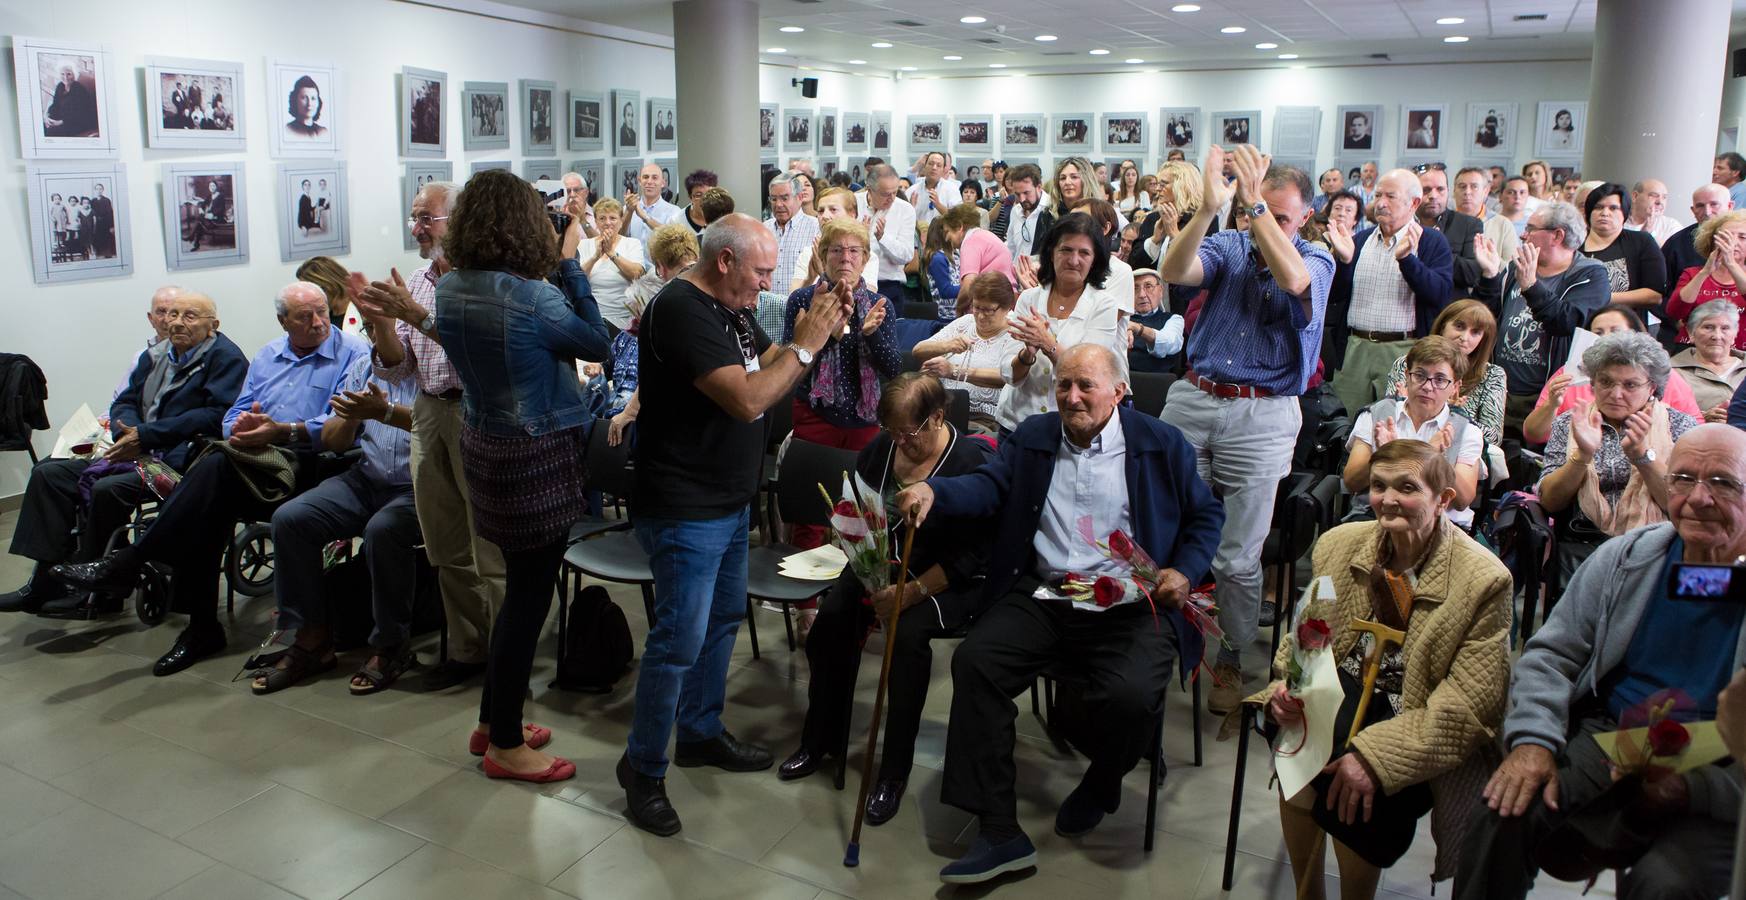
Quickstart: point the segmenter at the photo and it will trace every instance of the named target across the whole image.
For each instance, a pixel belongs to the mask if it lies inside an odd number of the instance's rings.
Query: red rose
[[[863,541],[865,535],[858,533],[842,533],[841,536],[849,543],[853,545],[857,545]]]
[[[1320,619],[1306,619],[1297,630],[1296,639],[1300,648],[1307,651],[1325,649],[1331,642],[1331,630],[1325,621]]]
[[[847,517],[858,517],[858,511],[851,501],[845,499],[837,502],[833,508],[833,514],[838,516]]]
[[[1683,751],[1690,744],[1690,734],[1683,724],[1668,718],[1663,718],[1650,727],[1647,732],[1647,741],[1652,755],[1658,757],[1673,757]]]
[[[1121,599],[1124,593],[1121,583],[1112,577],[1106,575],[1098,577],[1093,587],[1093,597],[1096,604],[1100,607],[1106,608],[1111,606]]]
[[[1134,544],[1124,532],[1118,530],[1110,534],[1108,541],[1110,552],[1115,558],[1123,560],[1130,560],[1134,552]]]

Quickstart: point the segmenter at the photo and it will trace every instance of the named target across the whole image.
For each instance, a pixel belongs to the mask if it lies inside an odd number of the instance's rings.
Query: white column
[[[758,4],[752,0],[683,0],[673,3],[677,114],[681,124],[678,145],[680,171],[673,173],[676,181],[695,168],[706,167],[718,173],[721,185],[735,197],[737,211],[757,216],[759,203],[758,64]]]

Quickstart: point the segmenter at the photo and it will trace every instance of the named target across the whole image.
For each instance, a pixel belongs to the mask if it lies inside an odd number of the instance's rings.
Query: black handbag
[[[1399,860],[1413,844],[1418,820],[1432,808],[1433,797],[1428,783],[1422,782],[1408,786],[1392,794],[1383,794],[1379,789],[1373,800],[1371,817],[1368,822],[1361,819],[1349,825],[1340,823],[1337,810],[1326,810],[1326,801],[1333,776],[1324,772],[1310,783],[1315,795],[1312,817],[1326,833],[1352,850],[1371,865],[1386,869]],[[1330,760],[1346,752],[1346,742],[1362,691],[1362,682],[1339,668],[1338,675],[1345,695],[1335,721],[1335,748]],[[1365,727],[1393,718],[1392,705],[1379,691],[1366,709]]]

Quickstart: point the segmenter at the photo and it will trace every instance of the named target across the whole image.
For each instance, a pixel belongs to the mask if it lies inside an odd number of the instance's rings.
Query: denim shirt
[[[465,421],[470,427],[496,436],[538,436],[586,424],[591,411],[576,374],[575,359],[603,362],[609,353],[606,331],[578,263],[572,259],[559,263],[564,291],[547,282],[500,271],[456,269],[443,277],[437,285],[437,331],[440,342],[463,383]]]

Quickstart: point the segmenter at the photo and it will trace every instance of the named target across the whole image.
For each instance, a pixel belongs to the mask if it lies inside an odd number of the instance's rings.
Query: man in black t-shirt
[[[655,583],[655,616],[643,651],[628,749],[617,766],[617,778],[627,794],[629,819],[640,828],[667,837],[682,826],[664,791],[667,740],[677,730],[676,764],[748,771],[767,769],[773,761],[768,749],[738,742],[720,723],[728,664],[746,605],[748,505],[755,496],[764,444],[763,414],[775,404],[787,402],[797,382],[829,339],[843,328],[853,299],[843,292],[836,303],[818,303],[796,317],[793,344],[774,345],[750,314],[760,291],[769,289],[777,262],[776,240],[755,218],[733,213],[713,223],[703,231],[699,263],[657,293],[642,317],[638,336],[640,407],[634,528],[638,540],[649,556]]]

